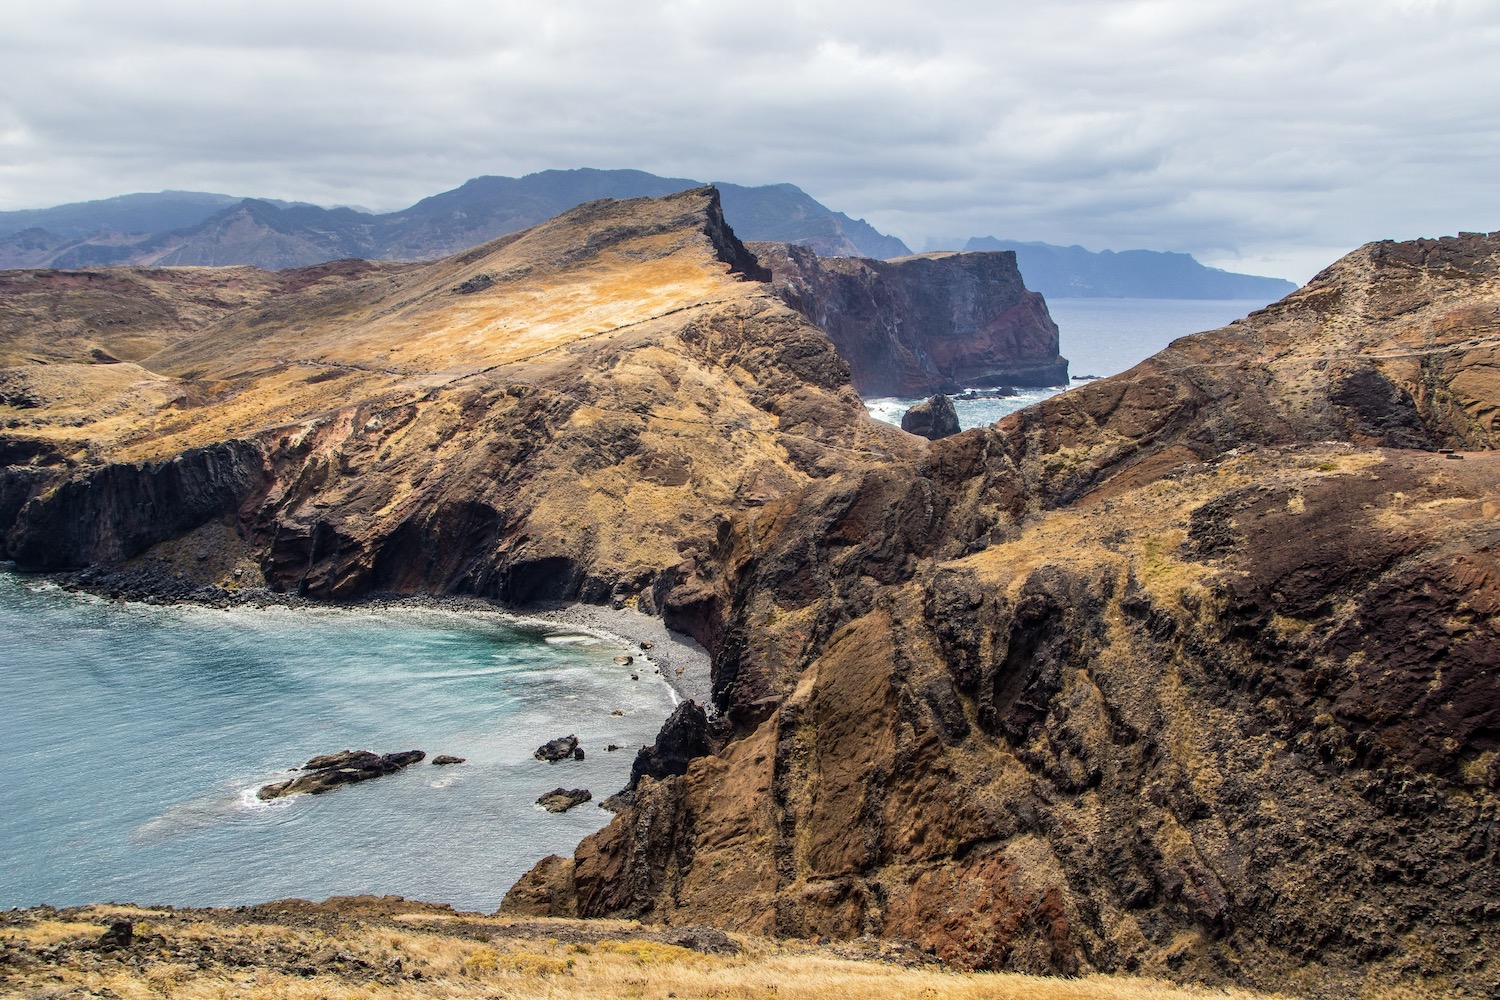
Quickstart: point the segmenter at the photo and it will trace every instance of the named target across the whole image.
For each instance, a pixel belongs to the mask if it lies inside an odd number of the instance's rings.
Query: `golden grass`
[[[1163,1000],[1209,997],[1242,1000],[1267,996],[1247,991],[1186,987],[1154,980],[1101,976],[1067,980],[1009,974],[959,973],[841,957],[837,947],[740,938],[741,954],[719,956],[642,938],[619,937],[591,943],[503,938],[477,940],[437,921],[419,929],[387,924],[376,927],[347,921],[333,932],[263,924],[228,924],[188,917],[142,920],[143,913],[100,907],[86,919],[43,919],[27,925],[0,927],[0,938],[12,954],[49,948],[62,954],[61,960],[13,963],[0,983],[0,994],[55,995],[79,988],[98,994],[107,989],[122,999],[260,997],[281,1000],[382,1000],[386,998],[509,998],[513,1000],[657,1000],[697,998],[724,1000],[842,1000],[849,997],[877,1000]],[[110,919],[134,916],[137,936],[160,934],[164,941],[139,943],[128,953],[103,953],[77,946],[97,938]],[[269,961],[262,965],[238,966],[202,958],[215,948],[259,948]],[[341,963],[361,971],[315,971],[312,967]],[[561,935],[591,926],[554,921]]]

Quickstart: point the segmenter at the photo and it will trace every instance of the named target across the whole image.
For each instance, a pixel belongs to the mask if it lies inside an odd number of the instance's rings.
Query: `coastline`
[[[566,628],[595,636],[627,647],[641,669],[643,680],[648,669],[657,672],[673,692],[675,702],[696,701],[712,715],[710,660],[708,652],[692,638],[669,629],[661,619],[630,608],[618,609],[575,602],[531,606],[517,610],[489,604],[489,608],[507,616],[521,625],[538,623],[549,628]],[[642,648],[642,642],[650,644],[649,648]]]
[[[257,587],[240,590],[189,586],[184,580],[143,567],[115,570],[87,569],[81,571],[33,574],[15,570],[10,563],[0,563],[0,569],[46,580],[66,590],[90,594],[104,600],[137,602],[156,605],[182,604],[212,608],[253,607],[393,609],[418,608],[499,615],[521,628],[530,626],[577,631],[621,646],[635,659],[643,680],[653,672],[660,675],[672,692],[674,704],[693,699],[713,714],[709,653],[691,637],[670,630],[661,619],[630,608],[618,609],[575,602],[546,603],[514,608],[474,595],[410,594],[375,594],[348,602],[321,601]]]

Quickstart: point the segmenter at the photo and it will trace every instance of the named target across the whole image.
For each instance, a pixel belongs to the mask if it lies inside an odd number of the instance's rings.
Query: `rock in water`
[[[425,751],[413,750],[382,755],[367,750],[345,751],[311,758],[302,769],[311,772],[290,780],[267,784],[258,790],[257,799],[270,800],[294,794],[320,794],[341,785],[361,782],[392,773],[425,759]]]
[[[432,762],[433,765],[438,766],[461,764],[466,762],[466,758],[443,754],[436,756]]]
[[[559,813],[565,812],[575,806],[591,800],[592,796],[590,791],[586,789],[566,789],[559,787],[550,792],[545,794],[537,799],[537,804],[543,806],[548,812]]]
[[[923,402],[914,405],[902,416],[901,425],[903,430],[932,440],[936,440],[959,433],[961,429],[955,407],[948,396],[941,394],[936,394]]]
[[[536,759],[554,763],[558,761],[569,759],[583,760],[585,756],[584,751],[579,747],[577,736],[571,735],[554,739],[540,746],[533,754]]]
[[[648,776],[659,780],[668,776],[685,774],[691,760],[708,754],[711,750],[708,734],[708,720],[704,710],[696,701],[690,700],[679,705],[663,726],[654,745],[640,749],[632,766],[632,773],[628,788],[635,788],[642,777]]]

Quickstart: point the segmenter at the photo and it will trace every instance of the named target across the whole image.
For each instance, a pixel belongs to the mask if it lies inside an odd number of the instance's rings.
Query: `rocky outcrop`
[[[551,763],[572,759],[585,760],[585,752],[580,746],[576,736],[571,735],[551,740],[537,748],[533,755],[535,759]]]
[[[421,749],[381,755],[367,750],[345,751],[313,758],[301,768],[308,773],[295,778],[262,786],[257,792],[257,799],[272,800],[296,794],[321,794],[347,784],[357,783],[392,774],[424,759],[426,755]]]
[[[710,753],[709,721],[705,710],[697,702],[690,700],[678,705],[666,722],[653,745],[641,749],[633,763],[628,787],[634,790],[645,776],[659,780],[670,776],[685,774],[692,760]]]
[[[944,394],[936,394],[926,400],[909,407],[902,416],[901,429],[933,441],[962,432],[958,415],[952,400]]]
[[[559,787],[550,792],[546,793],[537,799],[536,804],[553,813],[561,813],[586,802],[591,801],[592,795],[588,789],[566,789]]]
[[[932,253],[881,261],[859,258],[820,258],[807,248],[782,244],[754,243],[751,248],[772,272],[774,288],[783,300],[826,332],[850,366],[853,385],[864,397],[895,396],[908,397],[1002,385],[1043,386],[1067,384],[1067,361],[1058,354],[1058,332],[1040,295],[1026,290],[1016,266],[1014,253]]]

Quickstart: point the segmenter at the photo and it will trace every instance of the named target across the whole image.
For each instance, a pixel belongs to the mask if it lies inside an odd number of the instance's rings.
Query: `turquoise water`
[[[619,647],[579,633],[515,629],[500,614],[408,608],[378,611],[276,608],[223,610],[121,604],[70,594],[30,577],[0,573],[0,907],[104,901],[227,906],[293,896],[320,899],[332,894],[389,893],[492,911],[515,879],[546,853],[570,854],[577,842],[610,818],[596,803],[626,782],[635,746],[651,742],[672,706],[671,692],[649,667],[631,682],[631,669],[611,662]],[[347,748],[388,752],[413,748],[467,757],[466,764],[439,768],[424,762],[390,776],[320,795],[259,802],[253,791],[314,755]],[[569,732],[579,736],[587,760],[545,764],[530,756],[540,742]],[[535,807],[536,797],[558,786],[590,788],[596,800],[562,815]],[[609,742],[633,749],[608,754]]]
[[[1060,352],[1069,360],[1070,375],[1105,377],[1123,372],[1186,334],[1219,328],[1267,304],[1264,300],[1208,300],[1061,298],[1048,300],[1048,310],[1059,328]],[[954,402],[963,429],[987,425],[1068,388],[1066,386],[1024,390],[1009,398]],[[898,425],[907,408],[918,400],[894,398],[867,399],[866,406],[874,417]]]

